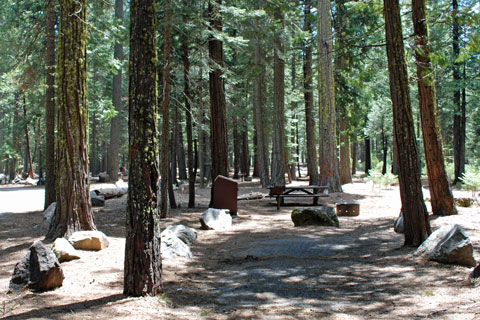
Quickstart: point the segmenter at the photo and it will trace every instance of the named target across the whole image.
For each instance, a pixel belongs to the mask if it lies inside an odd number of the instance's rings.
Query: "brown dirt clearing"
[[[198,240],[192,245],[193,259],[163,260],[163,296],[135,298],[123,296],[124,229],[126,196],[106,201],[105,207],[94,209],[96,226],[109,237],[110,247],[100,252],[80,251],[81,259],[62,264],[65,280],[62,287],[50,292],[38,293],[26,291],[19,294],[7,293],[9,281],[15,264],[19,262],[34,241],[43,239],[47,228],[40,210],[43,189],[39,187],[0,186],[0,278],[0,317],[7,319],[234,319],[242,318],[283,319],[302,319],[325,318],[333,319],[400,318],[479,319],[480,315],[479,289],[466,281],[470,268],[420,261],[411,256],[413,249],[402,247],[403,236],[393,232],[393,221],[400,209],[399,191],[397,187],[373,191],[370,183],[357,182],[344,186],[344,192],[319,199],[321,204],[333,206],[338,201],[358,201],[360,205],[360,217],[339,217],[341,228],[319,227],[294,227],[289,216],[293,208],[310,204],[312,199],[298,200],[286,199],[286,203],[296,202],[277,211],[273,199],[249,200],[239,201],[239,214],[233,221],[233,229],[226,231],[208,231],[200,229],[199,218],[209,203],[210,189],[196,189],[196,209],[187,209],[188,195],[177,191],[176,196],[181,208],[171,211],[171,217],[162,221],[163,226],[182,223],[198,230]],[[475,258],[480,259],[480,214],[478,205],[467,208],[458,208],[459,216],[434,217],[431,222],[433,230],[445,224],[456,223],[462,225],[468,232],[473,243]],[[239,195],[251,192],[267,192],[255,182],[240,182]],[[456,196],[470,196],[469,192],[455,191]]]

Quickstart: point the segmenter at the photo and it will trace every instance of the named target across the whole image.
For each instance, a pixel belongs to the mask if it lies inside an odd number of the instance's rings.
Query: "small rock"
[[[169,259],[167,258],[179,257],[190,258],[193,256],[191,251],[188,245],[183,241],[177,237],[173,231],[169,229],[165,229],[161,234],[161,252],[162,258]]]
[[[55,211],[57,208],[57,204],[56,202],[52,202],[44,212],[43,210],[43,216],[47,222],[47,223],[49,226],[51,222],[52,223],[53,216],[55,215]]]
[[[293,210],[291,214],[291,218],[295,226],[295,227],[300,226],[316,225],[323,226],[330,226],[339,227],[339,221],[334,209],[330,207],[326,206],[322,206],[314,208],[298,208]]]
[[[473,270],[469,275],[470,278],[472,279],[476,279],[480,278],[480,262]]]
[[[86,250],[91,250],[98,251],[108,247],[109,243],[107,238],[105,234],[99,231],[79,231],[73,233],[68,239],[75,249]]]
[[[17,285],[25,285],[29,288],[39,291],[51,290],[61,286],[65,277],[58,260],[54,253],[51,249],[44,245],[42,241],[36,241],[30,248],[28,253],[24,257],[21,262],[16,265],[11,280],[10,288],[14,288]]]
[[[90,195],[92,206],[96,207],[100,206],[104,206],[105,202],[105,201],[104,197],[99,195],[95,190],[91,190],[93,191],[90,191]]]
[[[52,246],[52,249],[59,261],[60,262],[70,261],[76,259],[80,259],[80,257],[77,252],[76,249],[72,246],[70,242],[64,238],[57,238],[54,242]]]
[[[230,214],[227,214],[227,211],[224,209],[218,209],[210,208],[204,211],[200,220],[202,227],[206,229],[223,230],[231,228],[232,224],[232,218]]]
[[[404,232],[404,221],[403,214],[404,213],[400,212],[399,217],[397,217],[394,221],[394,231],[397,233],[403,234]]]
[[[428,260],[451,264],[456,264],[469,267],[474,267],[476,262],[473,256],[473,246],[465,230],[461,226],[454,224],[456,225],[447,225],[440,228],[431,234],[414,253],[415,256],[427,258]]]
[[[185,244],[190,245],[197,239],[197,232],[195,229],[188,227],[184,225],[170,225],[172,226],[168,226],[165,230],[169,230],[177,237],[185,243]]]

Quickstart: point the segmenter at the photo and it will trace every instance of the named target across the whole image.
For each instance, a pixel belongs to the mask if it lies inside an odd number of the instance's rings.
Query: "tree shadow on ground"
[[[122,294],[115,294],[97,299],[86,300],[81,302],[74,303],[55,306],[46,306],[37,308],[20,314],[8,316],[2,319],[9,320],[23,320],[35,318],[41,315],[48,315],[49,318],[55,318],[61,315],[71,314],[82,310],[91,309],[96,309],[104,306],[111,303],[119,302],[127,298]]]
[[[428,271],[429,267],[418,263],[409,255],[413,248],[402,248],[403,236],[392,233],[392,219],[372,219],[354,226],[338,229],[327,227],[294,228],[290,226],[259,232],[254,230],[235,232],[220,236],[214,244],[205,244],[193,247],[195,256],[187,270],[179,271],[184,279],[194,284],[190,289],[178,291],[179,284],[175,282],[165,284],[169,297],[177,307],[201,305],[225,312],[240,312],[262,307],[268,314],[276,308],[295,308],[326,313],[335,313],[341,311],[350,315],[387,314],[398,306],[408,306],[407,300],[399,300],[399,296],[408,296],[411,291],[418,291],[425,282],[425,276],[432,276]],[[454,285],[458,280],[457,274],[451,273],[434,276],[435,285]],[[267,214],[282,215],[286,213],[281,211]],[[341,218],[341,222],[348,224],[346,218]],[[239,245],[231,249],[233,241]],[[198,270],[198,266],[204,266],[204,270]],[[450,266],[442,267],[451,270]]]

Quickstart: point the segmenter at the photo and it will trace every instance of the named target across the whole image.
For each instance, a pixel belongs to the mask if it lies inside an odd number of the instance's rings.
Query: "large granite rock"
[[[56,202],[52,202],[49,206],[44,212],[44,217],[48,225],[50,225],[53,218],[55,214],[56,208]]]
[[[295,227],[300,226],[318,225],[321,226],[330,226],[339,227],[339,223],[338,218],[335,212],[335,209],[327,206],[321,206],[314,208],[297,208],[293,210],[291,214],[291,218],[295,226]]]
[[[165,230],[169,230],[177,237],[181,240],[187,245],[191,245],[197,238],[197,231],[194,229],[181,224],[179,225],[172,225],[168,226]]]
[[[99,231],[79,231],[73,233],[68,239],[75,249],[99,251],[109,246],[108,240],[105,234]]]
[[[230,229],[232,225],[232,219],[231,215],[227,213],[225,209],[218,209],[210,208],[204,211],[200,220],[202,227],[206,229],[219,230],[223,230]]]
[[[59,262],[72,261],[70,260],[80,259],[80,257],[77,251],[72,245],[69,241],[64,238],[57,238],[54,242],[52,246],[52,249],[59,261]]]
[[[56,288],[62,286],[64,278],[65,278],[59,262],[53,251],[51,249],[44,245],[42,241],[37,241],[30,247],[29,251],[22,260],[15,266],[10,285],[11,289],[15,287],[15,285],[26,286],[34,290],[41,291],[51,290]]]
[[[415,256],[427,258],[428,260],[451,264],[456,264],[469,267],[474,267],[476,262],[473,256],[473,246],[465,230],[461,226],[454,224],[456,225],[447,225],[440,228],[431,234],[414,253]]]
[[[161,250],[162,258],[168,259],[170,258],[179,257],[190,258],[193,256],[191,251],[189,247],[186,243],[176,236],[174,232],[170,229],[165,229],[161,234]]]

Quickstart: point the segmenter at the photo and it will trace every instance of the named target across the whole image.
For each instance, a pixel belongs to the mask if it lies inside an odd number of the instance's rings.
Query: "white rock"
[[[56,202],[52,202],[49,206],[44,212],[44,217],[48,225],[50,225],[53,217],[55,213],[56,209]]]
[[[108,240],[105,234],[99,231],[79,231],[73,233],[68,239],[75,249],[86,250],[91,250],[98,251],[103,249],[109,246]]]
[[[174,234],[187,245],[191,245],[197,238],[197,231],[194,229],[181,224],[179,225],[171,225],[166,228],[166,230],[170,230]]]
[[[193,256],[189,247],[187,244],[177,237],[173,231],[166,228],[161,234],[161,252],[162,258],[168,259],[170,258],[179,257],[190,258]]]
[[[220,209],[208,208],[202,215],[200,221],[203,227],[207,229],[219,230],[223,230],[230,229],[232,225],[232,219],[231,215],[226,212],[226,209]]]
[[[59,261],[60,262],[70,261],[76,259],[80,259],[80,255],[79,257],[77,250],[73,247],[69,241],[64,238],[57,238],[54,242],[52,246],[52,249]]]

